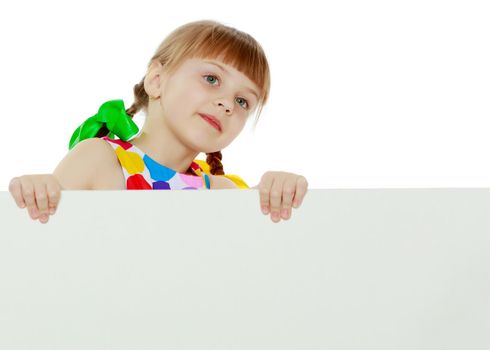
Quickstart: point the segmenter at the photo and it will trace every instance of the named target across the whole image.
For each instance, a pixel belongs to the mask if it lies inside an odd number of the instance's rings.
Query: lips
[[[217,129],[220,131],[222,131],[221,124],[219,120],[215,117],[211,115],[200,113],[198,113],[202,118],[209,122]]]

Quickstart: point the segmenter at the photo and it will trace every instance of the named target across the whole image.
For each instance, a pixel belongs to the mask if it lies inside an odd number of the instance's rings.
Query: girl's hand
[[[308,184],[306,178],[303,176],[285,172],[278,172],[270,171],[263,174],[259,184],[255,188],[259,188],[260,198],[260,202],[262,211],[266,216],[270,211],[272,221],[279,222],[281,218],[285,220],[289,219],[291,215],[291,207],[299,208],[307,191]]]
[[[9,185],[9,190],[19,208],[23,208],[27,207],[29,214],[33,220],[39,219],[40,223],[47,223],[49,216],[55,213],[61,197],[61,186],[55,177],[50,174],[42,174],[40,175],[25,175],[20,177],[16,177],[12,179]]]

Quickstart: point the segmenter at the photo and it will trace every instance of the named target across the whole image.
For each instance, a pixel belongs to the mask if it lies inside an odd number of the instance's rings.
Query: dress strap
[[[196,162],[192,162],[191,167],[194,172],[199,176],[201,177],[207,189],[210,189],[210,180],[208,174],[206,174]]]

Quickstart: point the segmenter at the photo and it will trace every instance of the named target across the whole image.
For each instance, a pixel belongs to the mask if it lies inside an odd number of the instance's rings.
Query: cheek
[[[195,107],[198,105],[202,104],[206,100],[207,96],[205,92],[201,87],[201,89],[197,87],[198,88],[192,88],[187,91],[184,97],[186,101],[187,104],[192,105]]]
[[[173,86],[173,88],[167,91],[162,102],[167,106],[162,106],[170,113],[173,115],[179,114],[179,115],[192,113],[196,113],[202,105],[205,100],[206,102],[206,94],[201,87],[193,85],[187,85],[185,86]]]
[[[230,124],[230,137],[235,138],[242,132],[245,125],[245,123],[244,119],[241,119],[240,116],[234,116],[234,118],[236,118],[234,122]]]

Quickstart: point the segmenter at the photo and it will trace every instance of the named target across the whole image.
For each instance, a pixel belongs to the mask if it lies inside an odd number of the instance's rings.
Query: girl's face
[[[159,94],[160,109],[167,124],[182,142],[199,152],[209,153],[224,149],[237,137],[242,130],[249,116],[255,109],[258,102],[259,90],[255,84],[241,72],[219,60],[191,58],[185,61],[173,72],[169,75],[163,74],[160,79]],[[216,118],[220,124],[220,131],[212,126],[203,116],[204,114]]]

